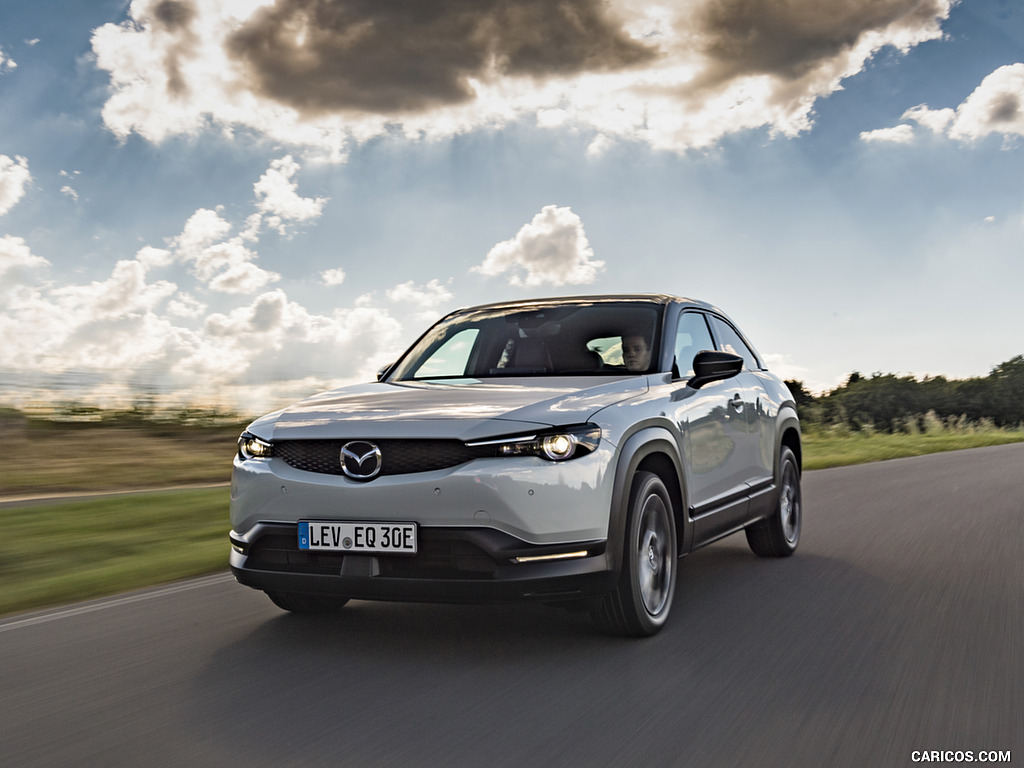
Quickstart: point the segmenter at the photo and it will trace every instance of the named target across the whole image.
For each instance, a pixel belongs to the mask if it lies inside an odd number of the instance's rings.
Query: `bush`
[[[810,396],[800,381],[786,381],[805,423],[826,426],[842,425],[853,431],[869,430],[887,433],[927,433],[953,427],[963,430],[968,423],[1000,428],[1014,428],[1024,423],[1024,356],[1018,356],[995,367],[988,376],[962,380],[949,380],[944,377],[929,377],[919,380],[913,377],[876,373],[867,378],[854,371],[843,385],[820,397]]]

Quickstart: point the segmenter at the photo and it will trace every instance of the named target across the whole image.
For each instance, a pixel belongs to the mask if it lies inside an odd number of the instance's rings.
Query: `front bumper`
[[[299,550],[296,524],[259,523],[243,534],[231,532],[230,568],[239,582],[258,590],[336,595],[354,599],[435,602],[497,602],[526,600],[555,601],[600,594],[613,589],[616,580],[604,539],[553,545],[533,545],[491,528],[419,528],[419,552],[412,556],[375,556]]]
[[[547,545],[607,539],[614,478],[615,451],[610,442],[604,441],[594,453],[564,462],[550,462],[534,457],[476,459],[449,469],[379,477],[369,482],[357,482],[346,477],[296,469],[279,458],[243,460],[236,456],[233,469],[230,513],[233,530],[243,534],[259,523],[295,523],[301,520],[345,520],[414,522],[422,527],[491,528],[531,544]]]

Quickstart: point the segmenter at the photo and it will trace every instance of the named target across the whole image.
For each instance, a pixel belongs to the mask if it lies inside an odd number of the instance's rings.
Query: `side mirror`
[[[385,376],[389,373],[390,369],[394,366],[394,363],[390,363],[378,369],[376,376],[377,381],[383,380]]]
[[[715,381],[727,379],[737,375],[742,371],[744,362],[742,357],[729,353],[717,351],[703,350],[694,357],[693,364],[694,376],[688,381],[688,385],[694,389],[698,389],[707,384]]]

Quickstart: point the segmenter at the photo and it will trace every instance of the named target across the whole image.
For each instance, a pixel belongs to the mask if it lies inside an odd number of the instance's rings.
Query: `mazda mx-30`
[[[782,558],[795,552],[801,531],[801,434],[793,397],[727,315],[708,303],[666,295],[608,295],[517,301],[458,310],[439,320],[373,382],[327,391],[255,420],[240,437],[231,486],[231,569],[240,583],[265,591],[278,606],[292,612],[337,612],[349,599],[444,602],[539,601],[589,610],[600,626],[619,635],[642,636],[657,633],[669,615],[677,585],[678,558],[727,535],[742,532],[756,555]]]

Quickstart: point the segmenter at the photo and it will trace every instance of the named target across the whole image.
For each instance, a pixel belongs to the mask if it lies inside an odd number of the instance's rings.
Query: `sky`
[[[1015,0],[280,0],[38,0],[0,5],[0,404],[25,407],[72,398],[107,406],[139,401],[224,407],[254,414],[329,387],[370,380],[438,317],[458,307],[518,298],[630,292],[667,293],[709,301],[731,315],[776,373],[823,393],[843,383],[851,372],[970,378],[1024,352],[1024,5]]]

